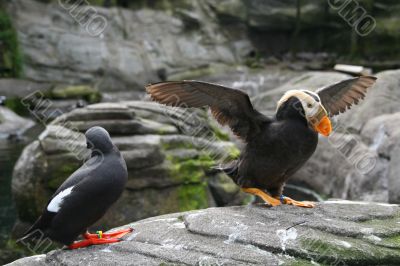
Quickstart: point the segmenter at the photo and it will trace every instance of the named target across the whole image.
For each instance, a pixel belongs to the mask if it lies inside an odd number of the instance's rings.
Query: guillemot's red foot
[[[115,231],[108,233],[104,233],[101,231],[97,231],[95,234],[87,233],[81,235],[86,239],[80,241],[75,242],[67,247],[70,249],[76,249],[86,247],[93,245],[98,245],[118,242],[122,240],[121,238],[127,234],[132,232],[134,228],[127,228],[129,229],[124,229]]]
[[[87,239],[80,241],[75,242],[67,247],[70,249],[76,249],[86,247],[93,245],[98,245],[111,243],[115,243],[121,241],[121,239],[117,238],[105,238],[97,239],[91,238],[93,239]]]
[[[128,229],[123,229],[115,231],[108,233],[104,233],[101,231],[97,231],[95,234],[89,233],[88,232],[82,235],[85,239],[90,239],[109,238],[120,238],[124,236],[129,233],[130,233],[135,229],[131,228],[126,228]]]

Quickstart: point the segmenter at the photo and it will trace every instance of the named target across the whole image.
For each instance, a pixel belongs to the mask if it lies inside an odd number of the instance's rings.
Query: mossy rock
[[[47,187],[52,190],[56,190],[64,181],[67,178],[75,171],[80,167],[81,163],[78,159],[75,158],[73,154],[63,154],[59,155],[55,155],[46,158],[48,165],[47,170],[49,174],[47,181]]]
[[[14,241],[16,240],[8,240],[4,245],[0,247],[0,265],[4,265],[13,261],[19,258],[29,256],[35,255],[33,252],[21,245],[19,245]]]
[[[205,154],[201,154],[197,158],[185,160],[178,160],[168,155],[167,154],[166,159],[170,162],[171,166],[171,170],[170,175],[173,179],[184,184],[197,183],[204,181],[206,175],[205,171],[214,165],[215,165],[215,161],[209,156]]]
[[[95,103],[100,101],[101,99],[101,94],[97,89],[87,85],[72,85],[70,86],[57,86],[48,94],[49,98],[60,99],[83,99],[90,103]]]
[[[0,5],[0,77],[22,77],[22,57],[19,48],[17,33],[14,28],[11,21],[10,17]]]
[[[180,211],[186,211],[199,209],[203,209],[209,207],[208,198],[207,186],[206,182],[201,182],[203,183],[195,184],[183,185],[178,188],[178,202]]]
[[[24,106],[20,98],[16,97],[10,97],[5,100],[5,106],[19,115],[23,116],[27,116],[29,115],[29,111],[26,106]]]

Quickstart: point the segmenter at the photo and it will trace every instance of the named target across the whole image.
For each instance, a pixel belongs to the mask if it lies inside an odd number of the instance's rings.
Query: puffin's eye
[[[307,106],[308,108],[312,108],[314,106],[310,103],[308,103]]]

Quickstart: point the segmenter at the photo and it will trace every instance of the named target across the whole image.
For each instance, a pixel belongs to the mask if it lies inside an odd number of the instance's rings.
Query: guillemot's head
[[[86,138],[87,146],[87,148],[92,150],[93,151],[98,151],[102,153],[107,153],[111,151],[112,151],[114,146],[112,142],[109,134],[104,128],[97,126],[96,127],[92,127],[87,130],[85,134]]]

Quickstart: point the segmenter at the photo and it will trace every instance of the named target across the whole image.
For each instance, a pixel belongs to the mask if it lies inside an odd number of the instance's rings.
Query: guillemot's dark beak
[[[89,142],[87,142],[87,149],[92,149],[93,147],[93,145]]]

